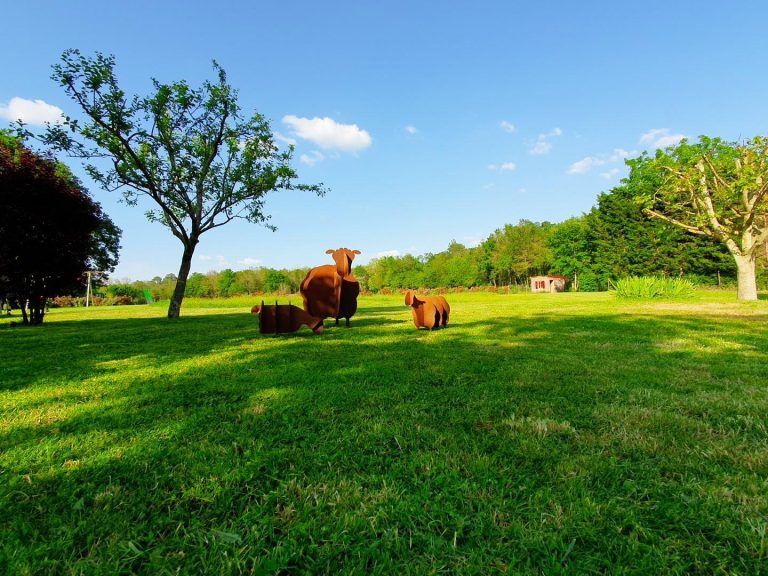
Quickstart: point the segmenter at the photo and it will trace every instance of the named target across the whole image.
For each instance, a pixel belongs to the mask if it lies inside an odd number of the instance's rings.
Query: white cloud
[[[47,103],[40,99],[34,100],[29,100],[18,97],[13,97],[8,104],[0,104],[0,116],[6,119],[14,122],[20,120],[28,124],[35,125],[43,125],[47,122],[56,123],[63,120],[63,111],[56,106]]]
[[[513,133],[517,130],[515,125],[505,120],[504,120],[500,122],[499,126],[505,131],[509,133]]]
[[[464,236],[463,242],[466,247],[474,247],[479,246],[485,239],[480,233],[476,233],[468,236]]]
[[[383,251],[379,252],[374,255],[374,258],[389,257],[397,257],[401,255],[401,252],[397,250],[386,250],[388,251]]]
[[[587,157],[583,159],[573,163],[568,169],[568,173],[575,174],[579,174],[588,172],[595,163],[595,159],[592,157]]]
[[[262,263],[262,261],[258,259],[250,257],[246,257],[242,259],[237,261],[239,265],[240,264],[250,267],[255,267]]]
[[[531,154],[536,155],[541,155],[549,153],[552,149],[551,138],[562,136],[562,130],[557,127],[549,132],[540,134],[530,151]]]
[[[353,152],[368,148],[372,143],[372,138],[368,132],[359,128],[356,124],[341,124],[328,117],[322,118],[302,118],[292,115],[287,115],[282,118],[283,123],[289,126],[295,136],[311,141],[324,149],[334,149]]]
[[[548,153],[552,150],[552,145],[548,142],[544,140],[538,140],[530,151],[531,154],[536,155],[543,155]]]
[[[411,125],[409,125],[405,127],[405,130],[408,134],[413,135],[417,134],[418,133],[418,129],[415,127]]]
[[[274,133],[274,137],[276,141],[282,142],[289,145],[293,145],[295,146],[297,142],[296,139],[286,136],[279,132],[275,131]]]
[[[635,153],[617,147],[611,154],[606,154],[595,156],[588,156],[572,164],[567,171],[571,174],[582,174],[588,172],[594,167],[622,161]],[[613,173],[613,169],[609,172]],[[618,173],[617,168],[615,173]]]
[[[513,162],[505,162],[499,165],[493,164],[488,165],[488,169],[496,171],[496,170],[503,171],[514,171],[516,168],[516,164]]]
[[[627,151],[623,149],[619,148],[614,150],[613,154],[609,157],[610,161],[622,161],[627,158],[637,153],[634,151]]]
[[[225,267],[229,265],[229,261],[226,257],[222,255],[218,255],[214,256],[201,254],[198,257],[199,260],[203,262],[211,262],[215,261],[216,265],[221,267]]]
[[[683,139],[687,137],[683,134],[672,134],[670,128],[655,128],[641,135],[639,143],[650,148],[665,148],[677,144]]]
[[[301,154],[300,158],[300,162],[301,162],[310,166],[314,166],[317,163],[325,159],[324,155],[318,151],[314,150],[309,154]]]
[[[613,168],[605,172],[600,173],[600,176],[605,179],[609,180],[614,178],[620,173],[620,169],[618,168]]]

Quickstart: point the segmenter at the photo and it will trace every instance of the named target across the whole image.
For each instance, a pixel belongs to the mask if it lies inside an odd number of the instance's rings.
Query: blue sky
[[[213,77],[211,59],[219,62],[238,91],[244,112],[259,111],[271,120],[274,132],[296,143],[295,165],[303,182],[324,184],[331,190],[323,199],[300,193],[278,193],[268,197],[266,207],[278,232],[240,222],[204,234],[194,256],[193,271],[258,266],[294,268],[329,263],[325,250],[342,246],[361,250],[360,262],[382,255],[444,251],[451,239],[472,246],[503,225],[523,219],[558,222],[591,209],[598,194],[611,188],[627,173],[622,160],[643,150],[701,134],[737,139],[768,133],[767,2],[696,1],[627,3],[602,1],[352,2],[237,2],[154,2],[39,1],[6,3],[2,10],[3,32],[0,38],[0,125],[19,114],[38,122],[56,107],[75,117],[79,111],[50,79],[51,67],[66,48],[115,54],[120,85],[129,93],[147,94],[152,76],[164,82],[185,79],[194,85]],[[123,231],[121,260],[115,278],[146,279],[178,270],[182,246],[165,228],[145,221],[142,208],[120,205],[119,194],[104,192],[86,180],[89,189]]]

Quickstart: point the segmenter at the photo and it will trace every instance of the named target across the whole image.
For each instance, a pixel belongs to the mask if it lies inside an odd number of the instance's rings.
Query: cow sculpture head
[[[331,255],[336,264],[337,272],[342,278],[348,276],[351,272],[351,266],[355,256],[361,253],[359,250],[351,250],[347,248],[340,248],[338,249],[329,249],[325,252]]]

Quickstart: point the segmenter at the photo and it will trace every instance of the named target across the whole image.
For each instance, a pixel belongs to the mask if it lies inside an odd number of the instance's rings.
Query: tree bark
[[[733,255],[737,266],[737,298],[740,300],[758,300],[755,269],[755,261],[754,256]]]
[[[187,280],[190,272],[192,259],[198,240],[194,238],[185,243],[180,267],[174,291],[170,303],[167,315],[169,319],[179,318],[180,310],[185,293]]]

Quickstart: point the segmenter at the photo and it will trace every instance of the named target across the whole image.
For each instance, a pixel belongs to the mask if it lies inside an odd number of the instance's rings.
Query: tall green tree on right
[[[690,143],[685,140],[673,147],[657,151],[653,157],[647,154],[626,162],[630,167],[629,179],[653,180],[654,184],[641,200],[645,212],[651,216],[667,221],[693,234],[714,238],[725,245],[736,263],[738,300],[757,300],[755,265],[758,250],[768,237],[768,138],[758,136],[741,144],[702,136],[698,142]]]

